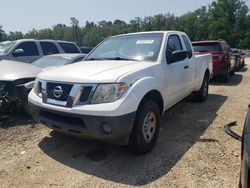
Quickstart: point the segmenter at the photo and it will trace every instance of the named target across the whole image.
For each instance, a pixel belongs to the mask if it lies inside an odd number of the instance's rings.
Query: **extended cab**
[[[134,151],[141,153],[145,153],[151,150],[154,146],[158,136],[160,124],[160,118],[166,110],[193,92],[199,101],[205,101],[208,95],[209,81],[212,74],[212,58],[210,54],[202,55],[194,55],[193,49],[190,41],[188,37],[185,33],[176,31],[160,31],[158,32],[151,32],[135,33],[116,36],[111,37],[105,40],[100,44],[85,58],[85,62],[45,71],[38,75],[33,89],[29,95],[30,110],[34,118],[39,122],[57,131],[88,139],[92,139],[119,144],[129,144]]]

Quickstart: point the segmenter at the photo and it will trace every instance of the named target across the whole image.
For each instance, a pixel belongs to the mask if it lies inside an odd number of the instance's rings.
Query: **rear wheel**
[[[242,67],[240,68],[244,68],[245,64],[245,60],[242,60]]]
[[[196,100],[200,101],[198,102],[202,102],[206,101],[208,95],[209,87],[209,75],[207,74],[205,74],[202,85],[199,91],[195,92],[194,93]]]
[[[229,68],[228,68],[226,73],[222,76],[222,81],[224,82],[228,82],[230,78],[230,72]]]
[[[131,149],[136,153],[140,154],[144,154],[152,150],[155,145],[159,133],[160,119],[160,111],[157,104],[153,101],[145,101],[139,108],[136,117],[135,122],[132,133],[131,132],[129,143]]]

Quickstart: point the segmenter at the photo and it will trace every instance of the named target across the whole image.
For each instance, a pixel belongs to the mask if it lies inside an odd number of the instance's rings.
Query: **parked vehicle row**
[[[0,43],[0,113],[8,111],[8,112],[25,107],[37,121],[56,131],[82,138],[102,141],[115,144],[128,145],[137,153],[143,154],[152,150],[158,137],[160,126],[160,119],[164,112],[187,96],[193,94],[198,101],[202,102],[207,99],[209,87],[209,81],[213,76],[221,76],[225,82],[229,82],[229,77],[245,65],[244,54],[240,49],[231,49],[227,42],[223,40],[196,41],[192,43],[185,33],[176,31],[160,31],[158,32],[146,32],[126,34],[107,38],[95,48],[79,48],[75,43],[62,41],[46,40],[28,40],[8,41]],[[243,132],[241,177],[240,182],[241,187],[247,187],[249,183],[249,166],[248,161],[249,151],[248,147],[249,113],[248,114]],[[80,54],[85,51],[90,54]]]
[[[43,40],[25,39],[21,39],[23,40],[9,41],[1,42],[0,45],[0,60],[10,60],[23,62],[28,63],[30,63],[36,60],[45,55],[57,54],[64,53],[81,53],[80,49],[75,43],[71,42],[64,41],[48,40]]]

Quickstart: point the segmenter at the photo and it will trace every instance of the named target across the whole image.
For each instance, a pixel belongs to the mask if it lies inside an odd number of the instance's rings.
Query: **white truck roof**
[[[172,30],[168,30],[166,31],[152,31],[140,32],[130,33],[118,35],[112,36],[113,37],[121,36],[132,35],[143,34],[158,33],[167,34],[171,33],[180,34],[185,34],[186,36],[186,33],[184,32]]]

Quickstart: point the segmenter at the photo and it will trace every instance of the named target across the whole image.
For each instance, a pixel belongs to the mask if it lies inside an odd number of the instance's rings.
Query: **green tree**
[[[227,40],[231,46],[237,47],[239,44],[240,39],[244,37],[244,32],[245,34],[246,29],[244,25],[246,24],[246,17],[248,12],[248,8],[245,2],[246,1],[238,0],[219,0],[212,2],[212,3],[209,7],[209,12],[211,16],[211,23],[209,27],[209,38],[218,39],[216,38],[221,38]]]
[[[9,41],[10,40],[16,40],[24,38],[23,37],[23,33],[19,31],[15,31],[17,32],[10,32],[7,36]]]
[[[7,40],[7,38],[6,34],[2,28],[1,24],[0,26],[0,42],[6,40]]]
[[[67,26],[63,24],[58,24],[54,26],[53,25],[52,31],[53,29],[53,38],[56,40],[64,40],[65,34],[64,35],[65,29]]]
[[[71,19],[71,24],[73,37],[73,41],[79,44],[80,42],[80,31],[79,24],[79,20],[74,17],[69,18]]]

